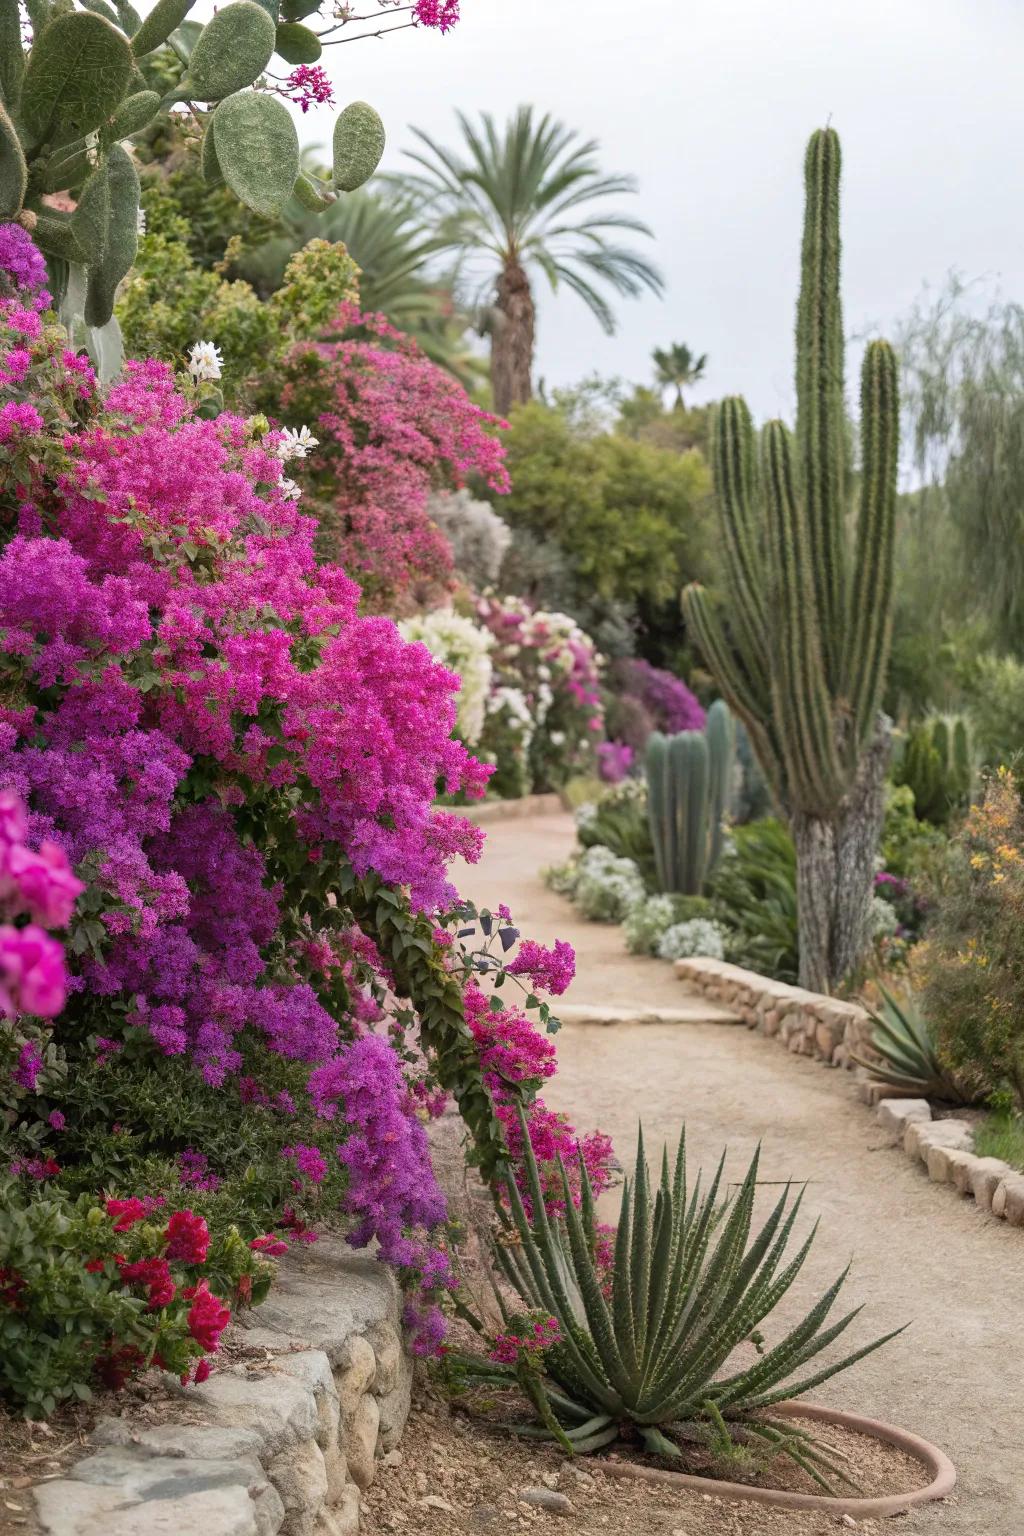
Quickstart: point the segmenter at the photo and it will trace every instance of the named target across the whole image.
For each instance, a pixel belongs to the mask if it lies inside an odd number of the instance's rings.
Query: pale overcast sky
[[[1024,0],[662,0],[630,4],[617,0],[462,0],[462,21],[447,37],[415,31],[325,50],[339,103],[366,98],[383,114],[389,137],[384,166],[397,167],[409,122],[454,141],[453,109],[505,113],[528,101],[601,142],[604,168],[636,174],[641,194],[629,201],[656,232],[652,250],[668,282],[665,298],[622,302],[618,335],[607,339],[576,296],[540,294],[538,372],[553,384],[574,381],[591,370],[643,381],[653,346],[678,339],[711,356],[703,397],[743,391],[759,417],[791,411],[792,338],[801,214],[802,153],[809,132],[831,116],[844,148],[844,297],[847,332],[886,323],[909,306],[925,281],[938,286],[951,267],[998,280],[1005,294],[1024,300]],[[299,121],[304,141],[317,139],[317,114]]]

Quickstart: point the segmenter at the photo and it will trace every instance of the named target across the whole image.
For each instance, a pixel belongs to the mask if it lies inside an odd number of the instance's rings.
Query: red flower
[[[204,1280],[194,1287],[184,1288],[182,1295],[193,1302],[188,1315],[188,1326],[193,1338],[208,1352],[217,1351],[220,1335],[231,1319],[230,1308],[209,1291],[208,1283]]]
[[[106,1200],[106,1213],[114,1218],[114,1231],[119,1232],[127,1231],[134,1224],[145,1219],[148,1213],[146,1203],[141,1199],[134,1197],[125,1200],[111,1199]]]
[[[98,1257],[86,1261],[84,1266],[87,1271],[91,1273],[96,1273],[100,1272],[104,1269],[106,1261],[103,1257]]]
[[[172,1213],[166,1230],[167,1258],[188,1264],[202,1264],[206,1261],[209,1245],[209,1233],[205,1220],[193,1214],[190,1209]]]
[[[106,1354],[99,1357],[95,1363],[94,1369],[101,1381],[110,1389],[119,1389],[143,1363],[145,1358],[141,1350],[132,1345],[124,1345],[116,1349],[110,1348]]]
[[[16,1310],[20,1307],[19,1294],[24,1287],[26,1283],[21,1275],[12,1269],[0,1265],[0,1305]]]
[[[288,1243],[280,1239],[275,1234],[269,1233],[251,1240],[249,1244],[250,1249],[267,1257],[276,1257],[288,1252]]]
[[[147,1287],[148,1311],[155,1311],[169,1304],[176,1294],[176,1287],[166,1259],[155,1257],[129,1263],[120,1263],[119,1268],[122,1281],[126,1284],[139,1284]]]

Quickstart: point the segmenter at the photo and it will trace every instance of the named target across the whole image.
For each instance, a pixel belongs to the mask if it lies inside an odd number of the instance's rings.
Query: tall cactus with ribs
[[[81,10],[70,0],[26,0],[31,40],[23,45],[19,0],[0,0],[0,222],[16,220],[29,230],[48,260],[52,287],[63,320],[76,341],[85,343],[105,376],[117,371],[120,361],[119,333],[112,313],[117,286],[133,264],[137,251],[140,187],[128,142],[164,110],[187,107],[202,138],[202,174],[211,185],[226,184],[246,205],[267,216],[278,214],[292,194],[310,209],[321,210],[368,178],[384,148],[384,127],[371,106],[354,101],[335,119],[333,180],[324,183],[301,169],[298,136],[293,118],[264,75],[274,55],[298,64],[321,56],[320,33],[300,23],[318,10],[321,0],[231,0],[204,25],[187,18],[196,0],[158,0],[143,20],[128,0],[86,0]]]
[[[714,479],[723,536],[724,602],[693,585],[683,593],[683,612],[726,699],[745,724],[777,802],[790,823],[797,848],[801,985],[827,992],[858,966],[865,950],[874,858],[881,827],[889,729],[880,708],[890,642],[898,433],[897,365],[892,348],[881,339],[868,344],[862,365],[859,506],[853,520],[844,390],[839,217],[840,147],[836,133],[828,127],[813,134],[805,157],[806,204],[797,323],[797,419],[794,437],[780,420],[767,423],[757,443],[749,409],[740,397],[724,400],[717,411],[713,450]]]

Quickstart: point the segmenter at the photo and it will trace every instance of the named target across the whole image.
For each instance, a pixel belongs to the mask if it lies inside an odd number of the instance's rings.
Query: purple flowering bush
[[[358,588],[338,565],[317,560],[316,525],[284,470],[299,437],[256,418],[201,413],[195,382],[154,361],[133,361],[105,392],[51,317],[42,261],[21,229],[0,225],[0,806],[6,821],[0,896],[13,920],[0,934],[0,1163],[18,1209],[50,1208],[54,1224],[102,1222],[112,1200],[183,1211],[233,1253],[232,1267],[189,1299],[204,1339],[232,1306],[252,1300],[271,1259],[340,1217],[356,1247],[373,1241],[407,1284],[413,1348],[435,1350],[445,1327],[438,1305],[450,1283],[444,1201],[431,1167],[424,1119],[455,1095],[484,1176],[493,1180],[509,1151],[476,1026],[474,967],[439,916],[458,904],[448,865],[479,856],[482,832],[436,803],[438,793],[482,795],[489,773],[453,735],[458,680],[381,616],[361,613]],[[0,1394],[37,1411],[106,1377],[96,1364],[54,1349],[46,1379],[0,1376]],[[130,1370],[182,1357],[155,1341],[147,1304],[127,1332],[104,1301],[94,1319],[103,1349]],[[0,1229],[8,1310],[21,1314],[33,1285],[18,1224]],[[571,972],[569,955],[526,949],[511,979],[557,991]],[[127,1253],[159,1289],[180,1284],[158,1267],[178,1250]],[[36,1288],[19,1325],[46,1335],[46,1298]],[[115,1252],[111,1295],[143,1282],[141,1269],[125,1278]],[[559,1116],[549,1142],[569,1146],[573,1133]],[[517,1030],[534,1026],[506,1009]]]

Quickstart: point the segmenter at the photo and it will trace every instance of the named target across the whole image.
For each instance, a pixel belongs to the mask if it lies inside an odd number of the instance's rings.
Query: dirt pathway
[[[691,1023],[607,1026],[567,1024],[559,1036],[560,1070],[545,1098],[570,1113],[580,1129],[599,1127],[611,1134],[625,1160],[642,1116],[649,1145],[676,1137],[685,1118],[691,1159],[708,1166],[727,1142],[734,1178],[763,1139],[761,1178],[810,1180],[806,1205],[823,1220],[801,1282],[804,1303],[852,1260],[847,1304],[867,1303],[850,1333],[863,1341],[910,1320],[908,1332],[821,1391],[827,1401],[900,1423],[939,1443],[957,1463],[961,1481],[954,1501],[898,1519],[899,1531],[947,1536],[1017,1536],[1024,1534],[1024,1234],[982,1214],[947,1189],[930,1184],[922,1170],[886,1144],[870,1112],[855,1098],[849,1078],[732,1024]],[[572,821],[566,814],[490,824],[483,863],[459,877],[462,890],[479,903],[507,902],[526,933],[549,943],[558,935],[577,945],[578,973],[567,1002],[621,1001],[680,1006],[687,994],[667,964],[628,956],[617,930],[579,921],[571,907],[540,884],[538,869],[565,857],[573,843]]]

